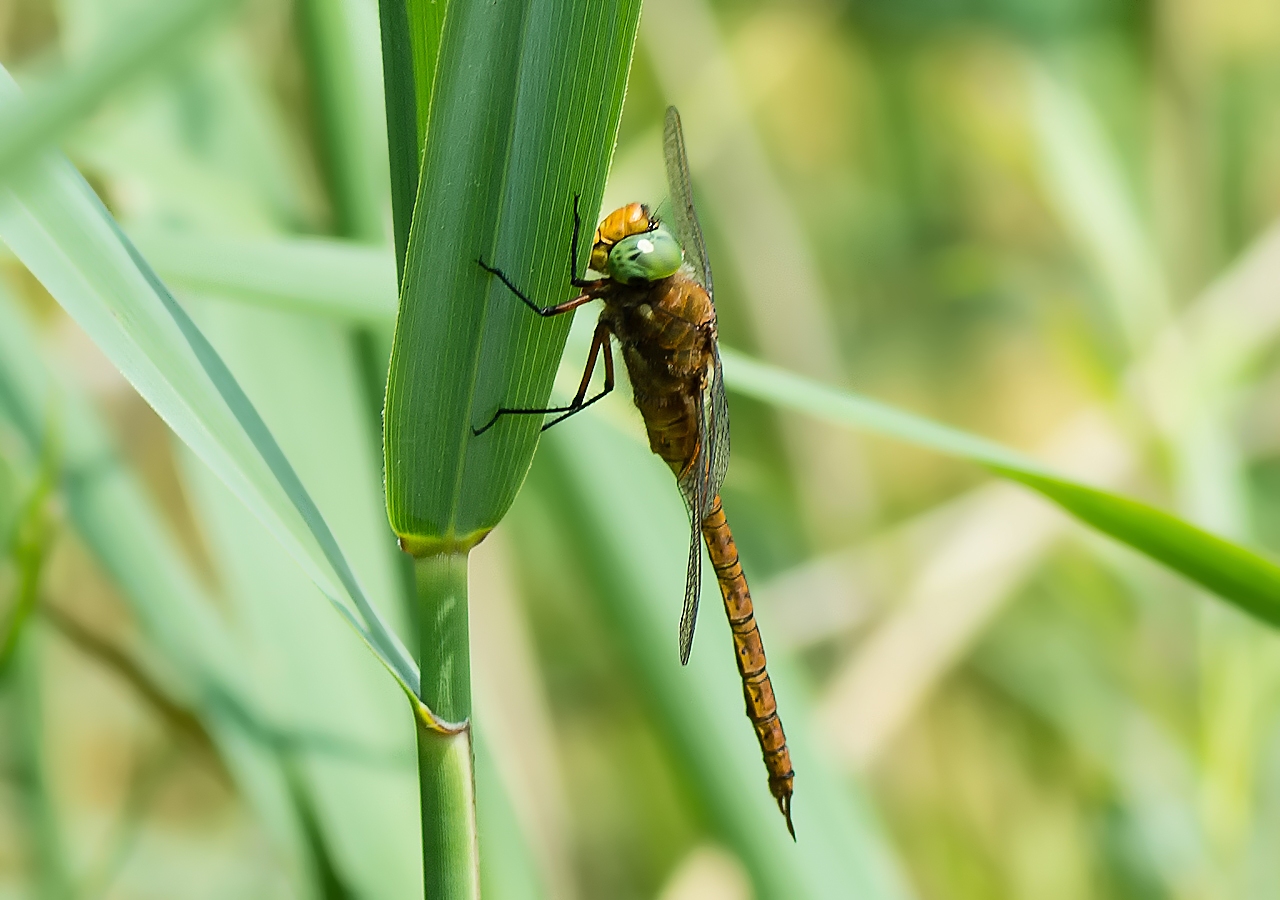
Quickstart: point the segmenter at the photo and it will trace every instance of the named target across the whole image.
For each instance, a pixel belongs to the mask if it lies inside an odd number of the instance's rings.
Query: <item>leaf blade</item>
[[[33,163],[0,189],[0,237],[96,342],[146,400],[256,514],[409,693],[417,686],[417,668],[405,649],[368,600],[314,504],[256,411],[208,341],[127,239],[85,181],[65,159],[52,154]],[[0,94],[16,91],[6,72],[0,70]],[[344,591],[360,612],[358,616],[341,598]]]
[[[1275,627],[1280,627],[1280,566],[1257,553],[1193,525],[1169,513],[1132,499],[1057,478],[991,466],[995,472],[1034,489],[1094,528],[1161,562],[1221,597],[1230,599],[1251,615]]]
[[[1280,567],[1259,553],[1198,528],[1171,514],[1131,498],[1077,482],[1055,472],[1031,458],[990,441],[764,364],[730,351],[723,352],[727,385],[754,397],[980,464],[997,474],[1035,490],[1083,522],[1163,564],[1272,626],[1280,627]]]
[[[573,196],[580,193],[588,216],[598,207],[617,128],[639,13],[639,2],[624,2],[603,10],[581,2],[508,0],[497,7],[454,1],[449,8],[433,91],[423,169],[408,246],[387,395],[386,454],[388,515],[405,548],[418,555],[466,548],[482,538],[509,507],[530,463],[540,424],[529,417],[512,417],[478,439],[471,431],[500,405],[544,406],[570,322],[537,319],[476,263],[479,256],[510,271],[540,302],[551,303],[568,295],[567,249],[572,228]]]

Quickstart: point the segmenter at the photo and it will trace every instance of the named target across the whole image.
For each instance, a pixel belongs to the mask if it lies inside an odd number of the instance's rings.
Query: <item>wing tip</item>
[[[692,628],[688,626],[687,622],[682,617],[679,639],[679,655],[681,666],[687,665],[691,655],[692,641],[693,637]]]
[[[668,155],[675,153],[680,157],[680,167],[687,170],[687,162],[685,155],[683,133],[681,118],[676,106],[671,105],[667,107],[664,119],[664,145],[667,149]]]

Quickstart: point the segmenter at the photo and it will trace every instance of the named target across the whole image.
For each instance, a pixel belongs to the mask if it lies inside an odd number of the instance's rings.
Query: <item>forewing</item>
[[[680,656],[682,664],[687,663],[691,650],[701,588],[702,524],[723,482],[728,461],[728,418],[720,362],[716,346],[713,326],[710,342],[710,361],[697,397],[698,447],[696,456],[679,480],[680,489],[689,509],[691,531],[684,603],[680,624]],[[688,162],[678,110],[673,106],[667,109],[664,134],[664,147],[671,207],[671,220],[686,261],[714,304],[713,278],[703,236],[694,206]]]
[[[679,113],[672,105],[667,109],[664,133],[664,147],[673,222],[677,238],[684,252],[686,261],[693,269],[696,277],[710,295],[714,298],[712,274],[703,236],[694,207],[689,169]]]

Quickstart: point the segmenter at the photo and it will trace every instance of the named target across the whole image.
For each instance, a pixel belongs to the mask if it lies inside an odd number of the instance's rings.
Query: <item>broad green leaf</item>
[[[411,694],[417,686],[416,666],[364,592],[323,517],[258,414],[207,339],[121,231],[86,183],[63,158],[52,156],[34,162],[0,194],[0,236],[174,430],[254,512]],[[0,91],[11,96],[15,89],[5,75]]]
[[[424,160],[407,252],[387,393],[385,428],[388,514],[406,549],[418,555],[471,546],[496,524],[512,501],[531,460],[541,424],[533,417],[508,417],[480,437],[472,433],[501,405],[544,406],[569,326],[568,316],[542,321],[477,264],[480,258],[505,269],[538,303],[551,304],[567,298],[574,195],[580,195],[585,230],[593,228],[616,135],[639,13],[639,0],[603,5],[574,0],[503,0],[497,4],[452,0],[446,19],[430,108]]]
[[[430,897],[477,897],[479,886],[470,698],[466,552],[504,515],[526,473],[539,434],[537,421],[507,421],[480,437],[472,429],[501,404],[536,405],[546,400],[570,321],[541,321],[480,265],[480,258],[508,269],[535,297],[564,295],[571,258],[575,198],[581,196],[588,224],[594,221],[617,131],[639,16],[639,0],[603,5],[577,0],[450,0],[433,66],[430,61],[434,26],[396,18],[424,11],[418,2],[383,7],[396,248],[401,246],[415,140],[422,155],[400,281],[400,300],[386,389],[384,440],[387,516],[404,549],[417,558],[421,700],[459,728],[447,734],[421,727],[418,741],[425,888]]]
[[[171,58],[190,38],[212,22],[214,15],[231,7],[233,0],[162,0],[120,22],[111,38],[102,41],[102,46],[54,81],[26,97],[0,90],[0,177],[8,176],[13,169],[60,136],[69,127],[89,113],[104,98],[144,70]]]

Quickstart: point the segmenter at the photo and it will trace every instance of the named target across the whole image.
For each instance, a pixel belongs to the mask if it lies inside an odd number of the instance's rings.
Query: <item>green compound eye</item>
[[[633,284],[656,281],[670,276],[679,269],[683,258],[681,248],[672,235],[661,227],[652,231],[630,236],[617,243],[610,252],[608,258],[609,276],[616,281],[626,284]]]

